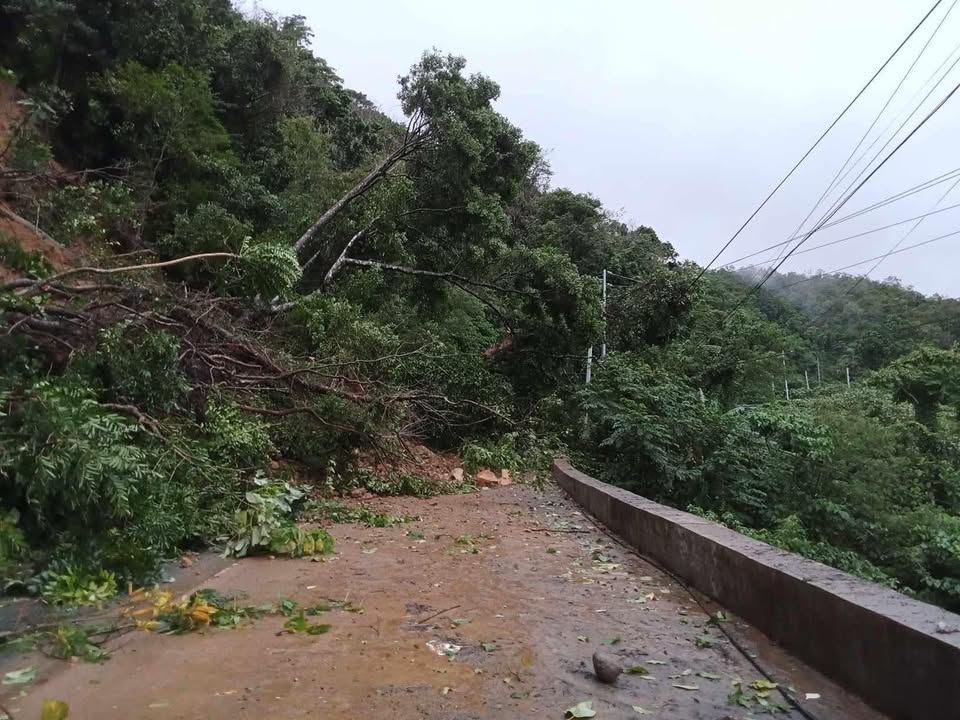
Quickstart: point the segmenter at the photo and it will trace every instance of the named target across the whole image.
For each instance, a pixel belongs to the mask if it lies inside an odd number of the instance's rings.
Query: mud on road
[[[332,527],[338,554],[323,561],[251,558],[230,565],[203,584],[227,594],[245,593],[252,605],[290,597],[306,607],[327,598],[349,601],[363,613],[333,610],[321,618],[333,628],[325,635],[281,634],[283,617],[266,617],[238,627],[177,636],[131,633],[111,644],[112,658],[100,666],[75,663],[43,666],[37,683],[26,687],[26,698],[5,687],[6,706],[17,720],[39,718],[41,701],[50,697],[68,701],[73,719],[192,720],[331,718],[420,718],[459,720],[497,718],[563,718],[566,708],[590,700],[599,720],[646,717],[684,720],[761,717],[762,705],[748,698],[746,707],[731,703],[732,681],[739,677],[748,696],[756,695],[748,684],[763,677],[748,654],[791,690],[809,716],[818,720],[878,718],[876,714],[733,619],[719,628],[704,608],[679,584],[602,533],[558,491],[511,486],[474,494],[419,500],[411,498],[375,499],[367,505],[395,515],[419,515],[421,520],[382,530],[347,524]],[[615,655],[626,666],[643,666],[647,673],[622,675],[615,686],[600,685],[593,675],[590,657],[599,648]],[[766,700],[787,707],[782,717],[804,717],[775,690]],[[734,646],[723,631],[731,633],[745,651]]]

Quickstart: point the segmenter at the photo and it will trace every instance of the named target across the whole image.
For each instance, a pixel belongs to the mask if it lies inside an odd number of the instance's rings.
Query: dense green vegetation
[[[958,446],[960,302],[920,295],[890,282],[781,276],[725,322],[747,285],[737,273],[711,272],[703,278],[649,227],[623,225],[590,196],[550,187],[550,170],[538,147],[494,108],[500,88],[460,58],[429,51],[399,78],[400,122],[385,116],[311,52],[303,18],[245,17],[224,0],[110,0],[0,0],[0,81],[19,86],[19,114],[0,157],[0,179],[11,210],[31,216],[52,239],[76,251],[90,270],[66,275],[45,258],[2,237],[0,261],[17,275],[2,286],[0,461],[0,570],[56,597],[99,596],[119,581],[148,578],[160,560],[189,545],[220,542],[240,553],[285,547],[294,554],[329,550],[326,538],[303,533],[288,517],[305,495],[270,460],[295,461],[320,491],[335,492],[362,485],[387,492],[430,492],[417,477],[378,480],[354,469],[355,451],[402,452],[410,440],[464,451],[469,471],[485,465],[526,469],[565,451],[596,475],[675,506],[694,509],[762,539],[946,605],[960,607],[960,450]],[[583,385],[584,351],[605,334],[611,353],[594,364],[594,381]],[[598,273],[614,272],[605,316],[601,309]],[[783,372],[794,390],[790,403],[782,399]],[[804,382],[820,361],[824,381]],[[839,381],[848,366],[856,382]]]

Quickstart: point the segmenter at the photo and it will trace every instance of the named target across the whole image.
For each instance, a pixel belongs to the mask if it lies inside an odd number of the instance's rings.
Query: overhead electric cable
[[[882,200],[874,203],[850,214],[843,216],[824,225],[821,230],[827,229],[886,206],[935,186],[954,179],[960,176],[960,167],[948,172]],[[801,235],[796,235],[788,239],[740,257],[723,265],[722,267],[730,267],[741,261],[780,247],[796,240],[800,239]]]
[[[770,277],[814,234],[818,231],[895,155],[954,95],[960,87],[959,82],[910,132],[874,169],[832,207],[811,230],[767,273],[765,277],[748,292],[741,299],[725,318],[724,323],[735,313],[744,302],[763,286]]]
[[[741,226],[721,248],[708,264],[704,266],[687,289],[691,289],[735,240],[752,220],[759,213],[806,159],[819,145],[829,132],[834,128],[850,109],[919,29],[940,4],[943,0],[936,0],[933,5],[861,89],[776,186],[766,197]]]
[[[947,207],[929,211],[921,215],[909,218],[880,227],[875,228],[827,242],[795,252],[795,255],[800,255],[862,237],[905,224],[914,221],[918,222],[903,239],[905,239],[919,226],[920,222],[928,217],[960,207],[960,202]],[[765,263],[768,261],[761,261],[756,263],[739,267],[737,270],[744,271]],[[753,254],[759,254],[765,251],[759,251]]]
[[[954,0],[899,81],[850,155],[839,169],[827,187],[790,235],[797,236],[810,218],[833,189],[843,182],[889,128],[890,124],[878,135],[863,154],[844,172],[853,157],[885,112],[937,34],[958,1]],[[919,103],[877,153],[867,164],[850,184],[847,189],[857,182],[863,174],[890,143],[952,69],[952,66],[930,90],[921,102]],[[771,265],[780,261],[787,249],[786,245],[782,245],[775,259],[771,260]],[[756,282],[763,274],[763,270],[758,269],[751,278],[750,282]],[[933,76],[922,86],[926,87]],[[908,105],[916,98],[915,94]],[[938,69],[942,68],[946,61]]]

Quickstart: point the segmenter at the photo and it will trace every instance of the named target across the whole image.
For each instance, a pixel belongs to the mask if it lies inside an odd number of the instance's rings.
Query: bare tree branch
[[[315,253],[315,240],[319,232],[356,199],[367,193],[382,181],[398,163],[417,152],[430,143],[435,135],[432,129],[426,122],[421,120],[413,127],[409,124],[403,141],[400,146],[385,157],[359,182],[349,190],[335,203],[312,225],[307,229],[293,246],[302,262],[313,257]]]
[[[166,261],[129,266],[122,266],[114,268],[105,268],[85,267],[73,268],[42,279],[31,281],[29,286],[24,284],[21,280],[15,280],[4,284],[1,289],[9,289],[36,286],[44,286],[74,275],[81,274],[107,275],[111,274],[140,271],[170,267],[200,260],[220,258],[225,259],[240,259],[240,254],[221,252],[214,252],[191,255]]]

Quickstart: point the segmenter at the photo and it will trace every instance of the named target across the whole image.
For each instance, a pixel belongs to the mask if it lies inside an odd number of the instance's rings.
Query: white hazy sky
[[[468,3],[445,0],[358,0],[320,3],[307,0],[259,0],[260,9],[283,15],[304,14],[315,32],[314,51],[330,63],[350,87],[362,91],[391,116],[399,116],[396,79],[429,47],[467,57],[469,70],[485,73],[502,86],[498,109],[545,149],[554,172],[553,184],[596,195],[626,222],[651,225],[686,258],[707,262],[923,16],[934,0],[688,0],[578,1],[490,0]],[[843,185],[849,184],[935,82],[932,74],[949,57],[941,75],[960,54],[960,7],[947,14],[956,0],[945,0],[857,105],[721,260],[731,260],[789,237],[840,168],[942,18],[947,19],[855,158],[887,129]],[[960,166],[960,91],[841,211],[839,217]],[[871,277],[897,276],[923,292],[960,296],[960,239],[960,234],[889,258]],[[783,270],[830,270],[884,253],[912,227],[911,223],[791,258]],[[952,182],[814,235],[804,248],[902,220],[931,210]],[[921,224],[901,247],[960,229],[959,208],[938,214]],[[960,81],[960,65],[945,78],[881,158]],[[960,203],[960,186],[939,207]],[[865,273],[870,264],[848,270]]]

